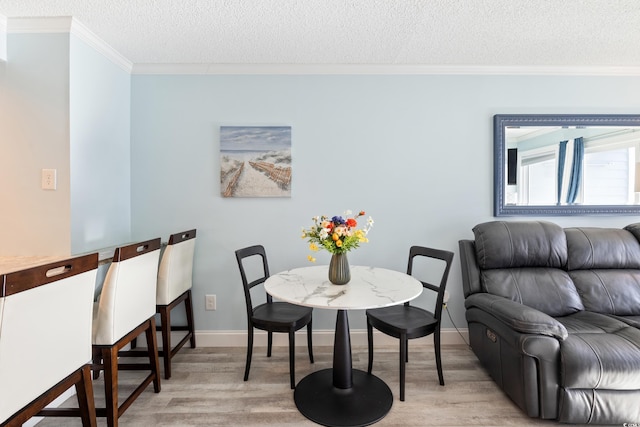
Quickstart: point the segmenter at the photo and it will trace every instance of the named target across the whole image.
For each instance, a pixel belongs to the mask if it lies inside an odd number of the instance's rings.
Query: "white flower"
[[[350,210],[346,210],[344,214],[346,216],[350,216],[352,213],[352,211]]]
[[[321,230],[319,234],[319,238],[322,239],[326,239],[328,236],[328,229],[325,228],[321,229]]]

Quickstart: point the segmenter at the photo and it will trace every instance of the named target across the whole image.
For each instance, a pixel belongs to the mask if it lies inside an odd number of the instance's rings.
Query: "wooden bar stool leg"
[[[158,309],[160,315],[161,321],[162,350],[164,370],[164,378],[168,380],[171,376],[171,363],[172,353],[171,334],[170,311],[169,306],[159,306]]]
[[[92,376],[94,380],[99,378],[101,368],[98,366],[102,364],[102,360],[101,351],[99,348],[93,347],[92,350],[92,361],[94,366],[92,367],[92,371],[93,375]]]
[[[81,369],[81,379],[75,386],[82,421],[83,427],[97,427],[95,404],[91,376],[91,370],[88,364]]]
[[[118,350],[116,346],[107,347],[102,349],[102,356],[104,367],[104,378],[107,426],[110,427],[118,427]]]
[[[156,329],[155,318],[152,316],[148,322],[148,326],[145,332],[148,345],[148,352],[151,369],[154,375],[153,383],[154,385],[154,390],[157,394],[161,391],[160,378],[160,371],[158,354],[156,336]]]

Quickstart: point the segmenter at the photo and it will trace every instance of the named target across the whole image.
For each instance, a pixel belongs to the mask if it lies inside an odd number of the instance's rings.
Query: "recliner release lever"
[[[497,343],[497,337],[495,333],[492,330],[488,329],[486,330],[486,334],[489,339],[490,340],[495,343],[496,341]]]

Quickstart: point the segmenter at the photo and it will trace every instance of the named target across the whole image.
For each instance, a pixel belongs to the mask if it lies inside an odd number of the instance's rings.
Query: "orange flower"
[[[350,218],[346,220],[346,225],[351,228],[355,228],[357,226],[357,222],[354,218]]]

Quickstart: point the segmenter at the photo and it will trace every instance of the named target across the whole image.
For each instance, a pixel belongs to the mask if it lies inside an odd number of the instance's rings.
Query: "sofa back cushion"
[[[640,244],[633,234],[625,229],[581,227],[579,228],[569,228],[565,229],[568,251],[567,270],[593,269],[640,269]]]
[[[481,273],[483,291],[510,299],[539,310],[551,316],[563,316],[584,309],[579,295],[568,274],[564,271],[567,261],[567,246],[564,230],[556,224],[543,221],[522,221],[517,222],[495,221],[477,225],[474,229],[477,265]]]
[[[481,276],[484,289],[487,293],[501,296],[539,310],[553,317],[565,316],[584,309],[580,296],[567,272],[561,269],[541,267],[534,268],[528,267],[524,268],[494,269],[482,271]]]
[[[640,270],[629,270],[594,269],[590,270],[579,270],[568,272],[577,288],[586,309],[594,312],[622,316],[640,316]]]
[[[481,270],[501,268],[530,267],[542,267],[565,268],[567,260],[567,246],[565,234],[561,227],[553,223],[542,221],[523,221],[517,222],[493,221],[477,225],[473,230],[475,238],[476,256],[478,265]]]
[[[568,264],[569,274],[577,288],[586,309],[593,312],[623,316],[635,316],[640,315],[640,244],[632,232],[626,229],[602,228],[583,228],[566,228],[568,251]]]

